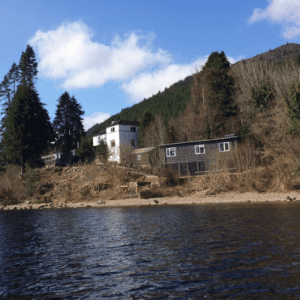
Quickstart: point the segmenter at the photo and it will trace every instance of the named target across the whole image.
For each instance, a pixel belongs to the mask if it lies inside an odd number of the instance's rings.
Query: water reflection
[[[156,298],[154,297],[196,299],[203,296],[209,299],[222,297],[233,298],[254,297],[275,299],[278,297],[299,298],[300,288],[298,283],[300,250],[299,249],[300,226],[298,220],[300,209],[299,203],[275,204],[250,204],[191,206],[166,206],[148,207],[83,209],[75,210],[67,209],[63,210],[0,212],[0,298],[8,294],[40,297],[45,298],[57,297],[74,299],[107,297],[113,299]]]

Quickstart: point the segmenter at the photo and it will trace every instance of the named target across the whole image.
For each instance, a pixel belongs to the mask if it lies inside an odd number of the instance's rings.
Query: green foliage
[[[81,105],[77,101],[73,95],[71,98],[68,92],[63,93],[58,100],[58,101],[55,119],[54,118],[53,125],[55,130],[57,134],[56,143],[56,147],[68,153],[71,149],[76,148],[77,144],[80,140],[84,133],[82,121],[82,117],[84,113]]]
[[[35,189],[36,183],[40,181],[41,175],[40,171],[36,169],[31,169],[29,174],[28,175],[27,183],[26,188],[26,193],[28,196],[32,196],[33,194]]]
[[[230,65],[224,52],[212,52],[207,61],[204,67],[210,71],[209,82],[213,91],[212,96],[214,101],[210,102],[212,106],[219,106],[223,113],[223,117],[228,117],[237,114],[237,109],[236,105],[233,101],[234,81],[233,77],[229,75]]]
[[[36,61],[35,54],[32,47],[29,45],[27,45],[26,51],[22,53],[19,64],[19,68],[21,72],[21,83],[24,85],[32,87],[34,85],[34,81],[36,78],[38,71],[37,72],[37,67],[38,65]]]
[[[151,112],[147,111],[145,111],[143,115],[143,117],[140,123],[140,125],[138,131],[138,147],[142,148],[144,145],[143,138],[145,129],[149,126],[154,119],[154,117]]]
[[[83,161],[88,158],[93,156],[94,154],[92,140],[91,138],[81,138],[80,144],[78,149],[76,149],[76,155]]]
[[[54,137],[54,133],[47,110],[43,106],[45,105],[41,103],[37,93],[32,87],[21,85],[19,85],[11,107],[5,120],[5,124],[6,130],[3,134],[4,154],[12,163],[23,164],[27,162],[33,161],[35,157],[39,156],[47,147],[49,143]]]
[[[191,86],[193,82],[192,76],[187,76],[184,80],[180,80],[180,81],[167,88],[162,92],[159,92],[155,95],[147,99],[144,99],[143,101],[128,108],[123,109],[120,113],[114,115],[101,124],[97,124],[95,125],[87,131],[87,136],[91,136],[96,135],[101,131],[111,124],[112,121],[120,120],[124,120],[139,121],[141,120],[145,111],[150,112],[153,116],[159,113],[164,121],[166,127],[170,119],[176,117],[185,110],[187,104],[191,98]]]
[[[95,154],[97,156],[101,156],[104,160],[105,161],[109,160],[108,159],[109,153],[109,149],[105,141],[101,140],[99,145],[96,149]]]
[[[297,84],[292,84],[290,87],[290,92],[289,96],[285,98],[285,103],[287,107],[287,115],[290,119],[291,123],[292,126],[288,129],[288,133],[293,134],[300,136],[300,84],[296,85]]]
[[[269,82],[263,83],[265,82],[260,81],[260,85],[256,88],[257,89],[251,88],[251,93],[252,101],[256,111],[258,111],[263,112],[268,106],[272,100],[273,98],[273,94],[271,86]]]

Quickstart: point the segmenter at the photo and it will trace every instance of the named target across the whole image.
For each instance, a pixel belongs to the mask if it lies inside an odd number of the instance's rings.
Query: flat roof
[[[166,144],[157,145],[160,146],[158,147],[173,145],[185,144],[198,143],[208,142],[212,141],[216,141],[232,139],[237,139],[238,137],[238,136],[231,134],[233,135],[227,135],[221,138],[212,139],[200,140],[195,141],[181,142]]]
[[[139,126],[140,122],[136,121],[124,120],[118,120],[116,121],[112,121],[114,122],[105,128],[107,128],[117,125],[128,125]]]

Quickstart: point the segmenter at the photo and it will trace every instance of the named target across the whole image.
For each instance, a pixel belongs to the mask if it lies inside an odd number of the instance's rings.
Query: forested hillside
[[[191,85],[193,81],[192,75],[174,84],[170,88],[166,88],[164,92],[160,92],[157,94],[147,99],[144,99],[143,101],[128,108],[123,109],[120,113],[112,116],[107,120],[101,124],[97,124],[90,128],[87,132],[87,136],[95,135],[108,126],[112,121],[122,119],[134,121],[140,120],[142,117],[144,112],[147,111],[151,112],[153,115],[160,114],[164,121],[165,125],[167,125],[169,120],[173,117],[177,117],[186,107],[187,102],[190,100],[191,90]]]
[[[183,80],[181,80],[163,91],[128,108],[122,109],[120,113],[112,116],[104,122],[93,126],[87,132],[87,136],[92,136],[97,134],[108,126],[112,121],[122,119],[130,120],[134,121],[141,120],[145,111],[148,110],[153,115],[159,114],[161,117],[166,127],[168,126],[170,119],[175,118],[186,109],[187,104],[191,99],[191,88],[194,81],[192,76],[188,76]],[[251,58],[244,60],[232,65],[233,70],[240,64],[244,64],[251,61],[260,63],[273,62],[280,64],[284,62],[286,58],[292,57],[295,60],[299,61],[300,53],[300,44],[287,44],[257,55]]]

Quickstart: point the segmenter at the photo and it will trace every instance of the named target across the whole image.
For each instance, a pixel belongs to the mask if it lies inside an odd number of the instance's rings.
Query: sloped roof
[[[128,125],[139,126],[140,122],[136,121],[124,120],[116,120],[118,121],[114,121],[113,123],[106,127],[107,128],[117,125]]]
[[[144,148],[136,149],[131,153],[133,154],[140,154],[147,153],[151,151],[157,147],[147,147],[149,148]]]

